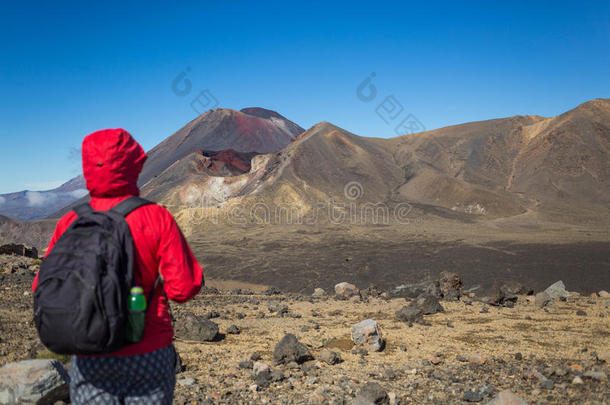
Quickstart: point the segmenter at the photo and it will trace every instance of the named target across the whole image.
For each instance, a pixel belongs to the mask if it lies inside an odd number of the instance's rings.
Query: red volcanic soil
[[[255,153],[249,153],[237,152],[232,149],[217,151],[199,151],[206,158],[203,162],[205,169],[209,175],[216,176],[223,176],[223,177],[240,175],[249,172],[251,167],[251,158],[257,154]]]

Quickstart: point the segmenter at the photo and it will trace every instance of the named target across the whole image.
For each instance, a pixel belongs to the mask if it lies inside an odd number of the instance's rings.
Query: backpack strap
[[[73,208],[73,210],[79,217],[94,211],[90,204],[87,202],[88,203],[84,203],[80,204]]]
[[[112,206],[111,211],[115,212],[125,217],[130,213],[136,209],[144,205],[152,204],[154,203],[150,201],[136,196],[132,196],[122,201],[113,207]]]
[[[149,308],[152,301],[154,297],[156,291],[159,284],[163,282],[160,275],[158,275],[155,281],[153,288],[149,294],[147,304],[147,308]]]

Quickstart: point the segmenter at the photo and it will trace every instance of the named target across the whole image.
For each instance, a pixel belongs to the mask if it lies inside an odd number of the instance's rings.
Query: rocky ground
[[[501,391],[508,389],[528,403],[610,404],[610,388],[607,377],[610,373],[610,297],[572,295],[564,299],[506,294],[503,300],[481,298],[463,291],[460,299],[438,303],[390,296],[373,288],[354,293],[347,288],[341,290],[345,300],[317,291],[315,296],[279,293],[273,289],[257,293],[247,290],[218,291],[209,287],[189,303],[171,307],[177,326],[176,347],[182,362],[177,379],[175,404],[281,404],[452,403],[489,402]],[[38,264],[31,259],[0,256],[0,366],[25,359],[54,357],[39,344],[32,320],[32,299],[29,287]],[[366,319],[375,319],[384,342],[382,351],[367,350],[371,345],[355,346],[351,334],[352,326]],[[293,334],[298,342],[286,342],[285,334]],[[428,315],[429,307],[444,311]],[[281,348],[275,348],[284,337]]]

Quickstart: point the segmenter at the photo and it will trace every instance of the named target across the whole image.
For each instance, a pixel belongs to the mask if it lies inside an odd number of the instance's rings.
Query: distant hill
[[[194,208],[231,209],[232,205],[253,206],[260,204],[276,207],[286,204],[303,215],[330,201],[364,204],[412,204],[434,208],[451,217],[479,219],[503,218],[535,213],[541,218],[562,221],[579,221],[580,216],[596,212],[607,212],[610,206],[610,100],[598,98],[556,117],[521,116],[470,123],[388,139],[360,137],[326,122],[315,125],[281,151],[252,157],[251,171],[215,174],[205,169],[206,158],[201,152],[187,156],[144,185],[142,193],[186,212]],[[350,184],[357,188],[348,196]]]
[[[375,204],[394,210],[398,207],[407,213],[411,208],[452,221],[487,221],[501,227],[504,220],[515,219],[532,226],[539,221],[549,224],[565,223],[601,226],[610,218],[610,99],[595,99],[555,117],[521,116],[468,123],[389,139],[361,137],[324,121],[306,131],[275,112],[259,108],[210,110],[191,122],[151,150],[140,180],[142,195],[166,205],[174,212],[189,235],[196,236],[206,228],[192,219],[195,211],[203,211],[221,218],[238,208],[252,211],[260,207],[284,215],[277,221],[290,222],[297,217],[306,221],[314,211],[319,224],[332,222],[336,213],[328,210],[329,205],[341,205],[343,211],[354,206],[361,210],[374,210]],[[61,215],[68,207],[55,214]],[[249,218],[256,223],[260,218]]]
[[[26,221],[35,220],[47,217],[60,209],[84,196],[88,193],[86,188],[84,179],[82,175],[76,177],[56,188],[51,190],[39,191],[32,191],[26,190],[18,192],[5,194],[0,195],[0,214],[15,219]]]
[[[19,242],[28,246],[33,246],[38,249],[39,255],[43,255],[56,224],[56,220],[47,219],[32,221],[21,221],[8,218],[4,216],[0,216],[0,244]]]

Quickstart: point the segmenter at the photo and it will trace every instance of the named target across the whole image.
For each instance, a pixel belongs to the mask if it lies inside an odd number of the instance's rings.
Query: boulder
[[[307,347],[302,343],[299,342],[295,335],[291,334],[286,334],[274,348],[273,357],[274,362],[276,365],[281,364],[287,364],[294,361],[298,364],[314,359],[313,358]]]
[[[350,283],[342,282],[334,286],[335,294],[338,299],[342,299],[346,300],[353,296],[359,295],[360,291],[356,286]]]
[[[385,343],[382,336],[382,332],[375,320],[371,319],[367,319],[352,326],[351,333],[352,339],[356,345],[360,346],[370,351],[379,351],[383,350]]]
[[[440,303],[437,297],[429,294],[422,294],[414,301],[410,305],[414,306],[420,310],[424,315],[429,315],[434,314],[440,312],[444,312],[444,309]]]
[[[441,296],[454,299],[459,299],[463,285],[460,277],[457,273],[444,271],[439,274],[439,285]]]
[[[177,321],[175,329],[177,336],[183,339],[204,342],[215,341],[218,337],[219,329],[216,323],[202,317],[199,317],[193,314],[187,314],[184,318]]]
[[[388,394],[378,383],[374,382],[367,382],[361,389],[358,395],[354,400],[352,404],[355,405],[390,405],[390,400]]]
[[[269,312],[273,314],[277,314],[278,316],[282,316],[288,313],[290,311],[289,310],[288,306],[279,302],[270,302],[267,306]]]
[[[400,310],[396,311],[395,315],[397,319],[410,325],[411,327],[413,323],[423,323],[423,312],[415,306],[403,306]]]
[[[325,297],[327,294],[325,290],[321,288],[315,288],[313,293],[312,296],[315,297]]]
[[[36,247],[28,247],[22,244],[15,244],[14,243],[10,244],[0,245],[0,254],[13,255],[28,257],[34,259],[38,259],[38,253]]]
[[[53,404],[58,401],[69,401],[69,378],[68,373],[64,367],[59,361],[51,359],[40,359],[36,360],[25,360],[20,362],[7,364],[0,368],[0,404],[23,404],[28,403],[35,404]]]
[[[550,299],[564,298],[568,298],[569,294],[565,287],[564,283],[561,280],[556,282],[550,286],[544,291],[549,295]]]
[[[602,290],[598,292],[599,297],[606,298],[610,298],[610,294],[609,292],[605,290]]]
[[[504,283],[499,286],[496,286],[494,295],[489,301],[489,305],[504,306],[514,306],[514,304],[518,298],[514,291],[521,291],[521,289],[517,288],[513,285]]]
[[[342,362],[342,359],[340,355],[336,352],[327,349],[322,351],[318,357],[318,360],[330,365],[338,364],[338,363]]]

